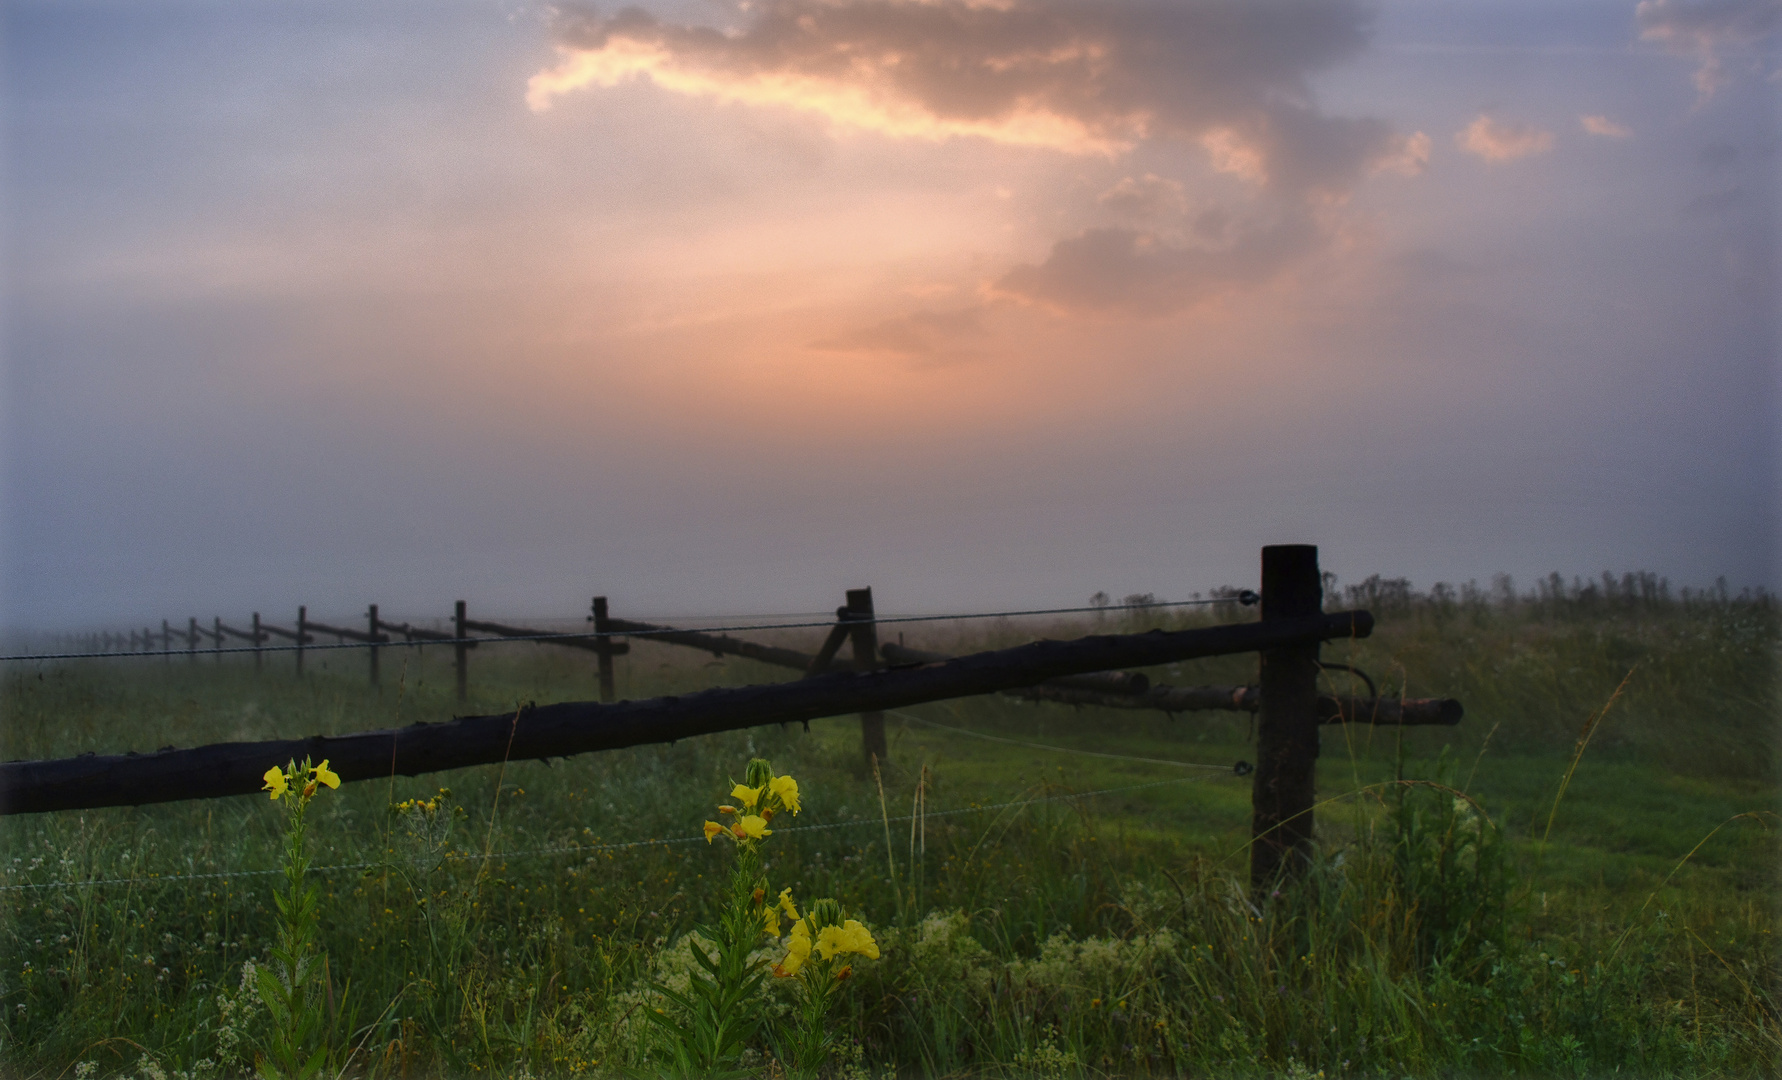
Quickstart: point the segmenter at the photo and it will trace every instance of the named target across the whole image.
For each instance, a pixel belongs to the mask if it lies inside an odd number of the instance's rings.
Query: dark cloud
[[[995,284],[1001,294],[1059,309],[1154,316],[1185,309],[1231,288],[1264,283],[1322,244],[1321,232],[1302,214],[1243,234],[1226,247],[1208,248],[1175,243],[1157,235],[1124,228],[1100,228],[1057,242],[1043,264],[1016,266]]]
[[[1255,170],[1252,178],[1280,191],[1337,190],[1400,149],[1402,141],[1381,121],[1327,117],[1312,107],[1308,76],[1356,54],[1365,45],[1369,10],[1356,0],[1196,0],[1162,3],[929,0],[765,0],[747,8],[746,25],[736,31],[668,23],[635,8],[607,17],[580,11],[562,15],[556,32],[564,63],[534,78],[530,98],[537,109],[574,88],[643,75],[680,92],[808,109],[845,122],[898,134],[934,137],[968,135],[1079,152],[1115,152],[1151,138],[1205,140],[1231,171]]]

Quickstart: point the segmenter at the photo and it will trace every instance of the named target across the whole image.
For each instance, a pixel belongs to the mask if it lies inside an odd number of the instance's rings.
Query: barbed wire
[[[1234,768],[1229,765],[1216,765],[1085,750],[1047,745],[977,732],[929,720],[898,710],[888,710],[888,715],[892,715],[930,727],[982,740],[1021,747],[1076,755],[1181,767],[1227,771]]]
[[[262,869],[170,874],[154,874],[73,881],[57,881],[0,885],[0,893],[126,885],[154,885],[179,882],[272,876],[286,873],[283,869]],[[690,836],[586,845],[559,845],[490,853],[459,852],[447,854],[442,861],[473,862],[578,854],[591,855],[650,847],[664,847],[705,841],[703,834]],[[1036,804],[1086,799],[1177,784],[1204,782],[1214,775],[1173,778],[1083,792],[1073,792],[928,812],[918,815],[924,818],[940,818],[1004,810]],[[869,825],[910,822],[918,817],[915,813],[819,824],[786,826],[773,829],[774,833],[818,832]],[[310,868],[317,874],[368,870],[393,865],[394,859],[333,864]]]
[[[428,645],[465,647],[489,643],[648,637],[690,633],[711,634],[748,631],[830,628],[837,624],[835,619],[817,621],[762,623],[702,627],[658,627],[647,630],[607,631],[584,630],[534,634],[392,640],[387,641],[216,647],[104,652],[25,653],[0,656],[0,662],[76,659],[113,659],[227,655],[385,648],[420,648]],[[849,625],[877,625],[1006,618],[1062,614],[1103,613],[1236,603],[1247,606],[1255,604],[1257,594],[1247,589],[1235,596],[1188,600],[952,614],[884,616],[848,621]],[[315,633],[328,636],[332,631],[317,629]]]

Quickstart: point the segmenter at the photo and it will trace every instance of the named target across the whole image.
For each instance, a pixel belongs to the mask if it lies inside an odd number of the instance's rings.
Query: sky
[[[1378,572],[1418,583],[1653,570],[1682,585],[1782,586],[1778,240],[1782,0],[1176,0],[714,0],[549,6],[511,0],[269,3],[259,0],[9,0],[4,6],[4,307],[0,309],[0,626],[49,630],[289,613],[344,621],[374,602],[398,616],[571,617],[604,593],[620,616],[824,611],[867,584],[884,612],[991,610],[1255,584],[1261,545],[1314,542],[1341,584]]]

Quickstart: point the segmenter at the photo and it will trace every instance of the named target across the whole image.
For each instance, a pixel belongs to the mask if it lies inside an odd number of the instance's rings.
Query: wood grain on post
[[[592,623],[597,636],[595,640],[596,648],[599,697],[602,702],[609,703],[616,699],[616,685],[607,596],[595,596],[592,602]]]
[[[380,660],[377,640],[381,638],[379,631],[378,605],[374,603],[368,606],[368,630],[372,640],[368,648],[369,683],[374,689],[380,686]]]
[[[467,647],[464,640],[467,636],[466,617],[466,601],[458,600],[455,605],[454,647],[455,659],[455,676],[457,700],[461,702],[467,700]]]
[[[1295,876],[1307,863],[1312,847],[1316,765],[1319,749],[1317,691],[1319,642],[1315,640],[1261,650],[1258,685],[1257,760],[1252,799],[1251,889],[1258,896],[1266,896],[1283,876]],[[1316,616],[1322,609],[1322,584],[1315,545],[1277,545],[1262,548],[1261,625]]]
[[[848,590],[846,594],[848,621],[857,624],[852,627],[852,650],[855,663],[860,670],[870,670],[877,664],[878,648],[872,591],[868,588]],[[861,713],[860,718],[864,757],[869,765],[875,761],[882,764],[888,761],[888,750],[883,711],[870,710]]]

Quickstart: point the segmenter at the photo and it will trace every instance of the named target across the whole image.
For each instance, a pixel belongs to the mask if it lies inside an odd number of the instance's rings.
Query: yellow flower
[[[788,917],[798,921],[801,917],[791,896],[791,891],[789,887],[782,890],[777,902],[778,908],[786,913]]]
[[[742,803],[743,807],[751,810],[755,808],[763,789],[759,787],[751,788],[738,783],[733,789],[731,796]]]
[[[828,960],[839,954],[853,953],[877,959],[880,954],[877,946],[869,931],[859,921],[848,919],[840,927],[830,926],[822,928],[815,946],[823,959]]]
[[[718,834],[726,832],[725,827],[715,822],[707,820],[704,824],[704,835],[709,844]]]
[[[773,969],[778,977],[790,977],[796,975],[807,960],[812,948],[808,922],[804,920],[800,920],[793,925],[790,938],[787,944],[787,954]]]
[[[771,834],[772,830],[768,829],[766,821],[761,816],[749,815],[739,819],[733,829],[738,838],[761,839]]]
[[[768,936],[778,938],[781,914],[777,907],[770,906],[764,909],[763,917],[764,921],[764,933]]]
[[[274,766],[266,771],[263,777],[265,783],[262,790],[270,791],[270,798],[275,801],[284,795],[288,788],[288,782],[284,771],[278,767]]]
[[[782,806],[796,816],[800,810],[798,785],[795,779],[787,775],[780,775],[773,778],[769,783],[769,787],[773,796],[777,797]]]
[[[718,812],[722,814],[735,814],[739,811],[735,807],[727,805],[720,805],[718,808]]]
[[[314,767],[312,771],[314,779],[332,789],[338,789],[341,782],[339,776],[328,768],[328,760],[324,759],[320,765]],[[430,800],[428,807],[430,811],[434,808]]]

